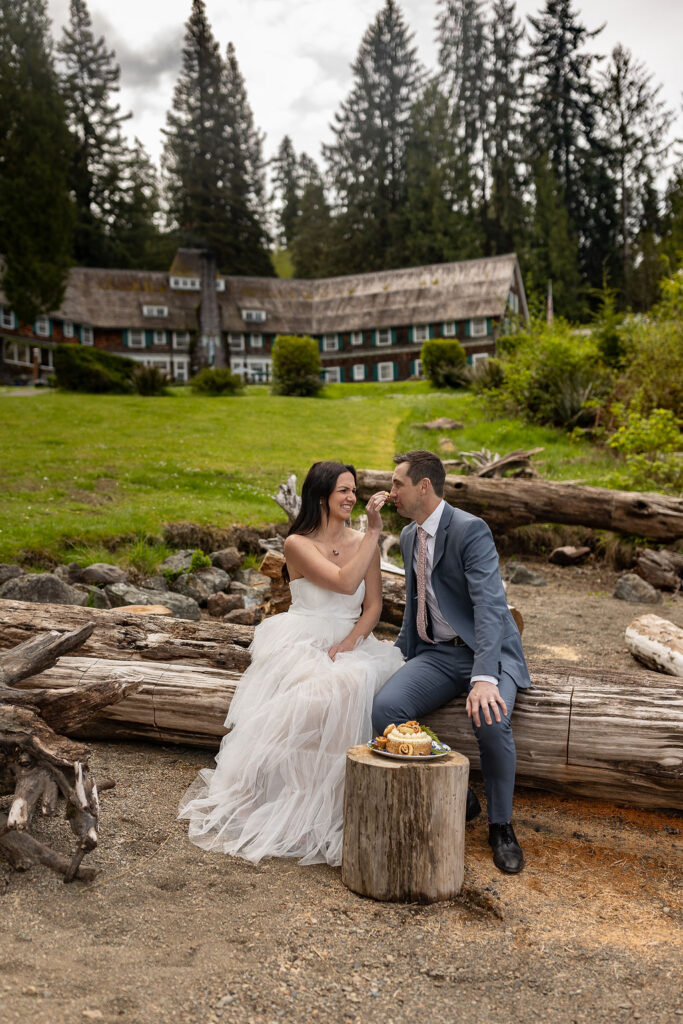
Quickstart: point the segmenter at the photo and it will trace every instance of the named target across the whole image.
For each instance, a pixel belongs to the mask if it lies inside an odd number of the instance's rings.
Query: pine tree
[[[332,253],[333,236],[331,212],[326,196],[323,180],[315,161],[304,153],[298,162],[297,177],[301,184],[301,194],[299,200],[299,210],[291,241],[291,252],[295,276],[299,278],[312,278],[328,276],[335,262]]]
[[[336,115],[332,127],[336,142],[323,149],[335,198],[335,229],[337,251],[341,257],[337,268],[339,272],[367,271],[400,265],[405,260],[403,240],[398,229],[398,213],[405,196],[405,152],[410,129],[410,113],[418,92],[422,76],[412,39],[395,0],[387,1],[365,34],[352,67],[354,78],[352,90]]]
[[[115,61],[115,54],[107,48],[103,36],[96,40],[85,0],[70,0],[70,21],[58,46],[63,94],[67,109],[69,126],[75,142],[70,170],[70,183],[76,203],[77,216],[74,251],[76,261],[85,266],[116,265],[116,249],[117,211],[120,203],[128,151],[121,126],[131,115],[122,113],[113,96],[119,89],[120,68]]]
[[[662,218],[662,230],[661,253],[665,261],[666,268],[670,273],[683,266],[683,162],[679,162],[679,166],[674,172],[666,188],[664,199],[664,210]]]
[[[526,282],[530,298],[540,304],[544,300],[547,292],[548,282],[552,282],[554,312],[571,319],[576,319],[582,314],[583,306],[581,279],[579,271],[577,238],[573,233],[562,187],[555,174],[548,156],[537,159],[534,167],[533,184],[533,218],[527,264]]]
[[[54,65],[45,0],[14,0],[0,5],[0,216],[0,245],[5,261],[2,283],[8,303],[22,322],[30,323],[40,314],[59,308],[63,297],[73,238],[73,205],[69,195],[66,172],[71,155],[71,142],[66,123],[66,114]]]
[[[162,243],[155,219],[159,211],[160,199],[157,172],[141,142],[136,138],[127,158],[124,170],[125,175],[116,204],[116,228],[113,242],[114,256],[114,265],[118,267],[148,269],[167,269],[170,263],[165,254],[160,263],[160,249]]]
[[[277,218],[280,242],[286,247],[290,246],[293,240],[296,222],[300,211],[301,185],[299,170],[299,162],[290,136],[284,135],[273,163],[274,196],[278,204]]]

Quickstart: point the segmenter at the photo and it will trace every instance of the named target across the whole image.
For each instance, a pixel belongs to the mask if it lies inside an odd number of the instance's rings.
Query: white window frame
[[[216,281],[216,290],[219,291],[225,291],[225,280],[223,279],[217,278]]]
[[[94,328],[86,326],[81,326],[81,336],[80,340],[82,345],[90,346],[94,345]]]
[[[429,340],[430,334],[429,324],[413,325],[413,341],[416,343],[421,343]]]
[[[180,351],[186,351],[189,349],[190,339],[190,335],[189,331],[173,331],[173,349]]]
[[[338,366],[327,367],[326,365],[323,369],[325,383],[341,383],[341,368]]]
[[[168,316],[168,307],[166,306],[143,305],[142,309],[144,317],[160,318],[164,318]]]
[[[377,381],[380,382],[393,381],[395,378],[395,374],[394,363],[393,362],[383,362],[377,364]],[[390,370],[390,376],[384,376],[383,374]]]
[[[414,377],[422,379],[424,375],[423,372],[422,359],[416,359],[414,362]]]
[[[170,279],[170,288],[178,290],[200,290],[201,286],[201,282],[199,278],[172,276]]]
[[[350,334],[350,344],[353,346],[361,346],[364,342],[364,338],[363,331],[351,331]]]
[[[0,306],[0,327],[7,329],[15,329],[15,317],[13,311],[9,310],[2,306]]]
[[[232,332],[228,334],[228,347],[231,352],[241,352],[245,350],[245,338],[243,333]]]
[[[163,346],[167,345],[167,341],[166,332],[162,330],[155,330],[153,333],[153,344],[156,346]]]
[[[455,321],[447,321],[443,323],[443,337],[455,337],[457,334],[457,327]]]
[[[336,333],[327,333],[322,336],[322,349],[324,352],[335,351],[339,350],[339,341]]]
[[[515,291],[511,290],[508,297],[508,308],[512,310],[513,313],[517,314],[519,313],[520,303],[518,294]]]
[[[387,346],[392,344],[391,328],[388,329],[377,329],[376,334],[376,342],[377,346]]]
[[[265,310],[259,309],[242,309],[241,313],[242,315],[242,319],[247,323],[262,323],[266,321],[267,315]]]
[[[40,337],[50,337],[50,321],[49,317],[41,317],[36,318],[35,325],[35,334]]]
[[[5,361],[28,366],[32,365],[32,361],[30,353],[30,345],[19,342],[13,342],[5,340],[4,355]],[[23,358],[19,357],[21,351]]]
[[[69,320],[64,320],[62,330],[63,337],[68,338],[73,338],[75,334],[74,322]]]
[[[352,368],[352,377],[353,381],[362,381],[366,379],[366,368],[365,364],[354,364]]]
[[[473,353],[471,359],[472,357],[472,366],[474,370],[479,366],[484,366],[488,365],[489,357],[488,353]]]
[[[179,360],[173,359],[173,378],[178,381],[183,382],[187,382],[188,378],[188,360],[183,359]]]
[[[472,338],[487,337],[488,332],[487,318],[480,317],[471,319],[470,320],[470,337]]]
[[[257,333],[251,333],[250,336],[250,348],[264,348],[264,338],[263,334]]]
[[[128,334],[128,347],[132,349],[144,349],[146,346],[146,341],[144,329],[129,329]]]

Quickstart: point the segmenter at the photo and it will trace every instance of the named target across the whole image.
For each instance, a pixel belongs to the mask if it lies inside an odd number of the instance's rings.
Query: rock
[[[282,570],[285,564],[284,555],[277,551],[268,549],[259,568],[260,573],[273,581],[280,581],[283,579],[282,574]]]
[[[242,583],[248,586],[261,586],[270,585],[270,578],[257,570],[253,569],[238,570],[234,575],[233,580],[236,582]]]
[[[224,590],[230,583],[230,576],[221,569],[216,567],[208,567],[193,573],[183,574],[170,584],[170,589],[174,592],[182,594],[195,600],[200,606],[204,607],[211,596]]]
[[[563,546],[554,549],[547,560],[551,563],[563,566],[577,565],[584,561],[589,557],[592,550],[588,547]]]
[[[678,567],[671,552],[664,550],[658,551],[651,549],[638,549],[636,563],[634,569],[635,573],[656,588],[666,590],[678,590],[681,585],[681,580]]]
[[[427,422],[416,424],[417,427],[428,430],[448,430],[461,429],[464,427],[464,423],[447,417],[441,417]]]
[[[261,538],[259,541],[259,546],[262,551],[267,552],[272,552],[283,553],[284,549],[284,537],[279,535],[267,538]]]
[[[195,600],[182,594],[169,592],[164,592],[138,588],[126,583],[106,584],[105,591],[113,607],[124,607],[128,605],[161,605],[169,608],[174,616],[182,619],[197,620],[201,618],[200,608]]]
[[[0,586],[9,580],[15,578],[17,578],[25,574],[19,565],[0,563]]]
[[[102,586],[110,583],[127,582],[128,578],[128,574],[123,570],[117,566],[106,563],[93,563],[81,571],[78,580],[81,583]]]
[[[13,600],[41,603],[70,604],[84,606],[87,601],[87,595],[81,593],[54,574],[26,574],[6,581],[0,588],[0,597]]]
[[[451,453],[456,451],[456,447],[453,441],[447,438],[441,438],[439,441],[439,445],[440,449],[444,452]]]
[[[264,586],[252,587],[240,582],[232,582],[228,593],[241,596],[245,608],[264,603],[268,598],[270,591],[270,586],[266,587]]]
[[[201,568],[193,574],[205,584],[213,588],[213,593],[218,593],[226,590],[231,581],[230,577],[226,571],[219,567],[212,566]]]
[[[159,569],[162,574],[167,571],[173,573],[187,572],[191,566],[194,551],[190,549],[184,549],[174,553],[163,561],[159,567]]]
[[[261,622],[263,616],[263,612],[261,607],[256,604],[246,608],[233,610],[223,616],[223,621],[226,622],[248,625],[256,625]]]
[[[86,596],[85,606],[90,607],[104,609],[111,609],[111,604],[105,592],[101,589],[93,584],[75,583],[72,588]]]
[[[238,568],[242,561],[243,557],[236,546],[226,548],[212,552],[209,556],[213,566],[217,567],[229,573]]]
[[[534,586],[546,586],[546,581],[542,575],[529,569],[521,563],[509,563],[506,569],[505,578],[512,584],[524,584]]]
[[[633,603],[641,603],[656,604],[662,601],[661,593],[639,576],[633,573],[628,573],[618,579],[613,596],[618,599]]]
[[[144,580],[140,585],[145,589],[154,590],[162,592],[170,590],[168,581],[166,577],[161,575],[155,575]]]
[[[214,617],[219,618],[234,610],[243,609],[244,605],[243,598],[238,594],[228,594],[220,592],[212,595],[208,598],[206,607],[210,615]]]
[[[73,562],[66,565],[57,565],[52,574],[67,583],[78,582],[82,571],[82,568],[79,563]]]

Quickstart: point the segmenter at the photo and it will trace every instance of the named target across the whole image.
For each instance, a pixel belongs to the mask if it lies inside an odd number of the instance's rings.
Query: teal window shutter
[[[398,380],[399,374],[398,362],[394,362],[393,365],[394,376],[393,377],[394,380]]]
[[[411,377],[415,376],[416,370],[416,361],[411,359],[410,364],[410,369],[409,373]]]
[[[129,333],[128,329],[122,329],[122,347],[128,347],[129,344],[128,339],[128,335]],[[79,326],[79,343],[81,340],[81,329]]]
[[[470,320],[468,319],[464,321],[464,337],[469,339],[470,335]]]
[[[408,329],[408,339],[411,344],[414,340],[414,328],[411,324]]]
[[[397,332],[396,328],[391,328],[391,335],[392,345],[396,345],[397,343]]]
[[[344,382],[345,380],[345,373],[344,368],[340,368],[340,382]]]
[[[377,364],[373,364],[372,369],[372,379],[377,382],[378,377]]]

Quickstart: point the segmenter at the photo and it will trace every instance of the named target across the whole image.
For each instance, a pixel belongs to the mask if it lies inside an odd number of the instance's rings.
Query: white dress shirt
[[[431,619],[432,633],[435,642],[445,642],[453,640],[457,635],[441,613],[432,585],[431,578],[435,545],[435,538],[445,505],[445,501],[441,500],[439,504],[420,526],[427,533],[426,556],[426,580],[425,587],[427,608]],[[498,679],[491,676],[479,675],[470,682],[481,680],[498,685]],[[414,546],[413,568],[417,579],[418,539]]]

